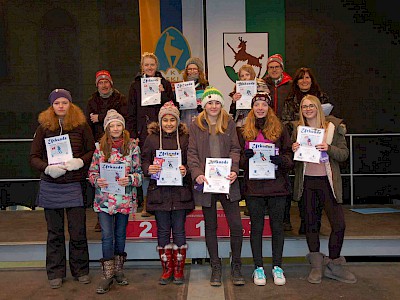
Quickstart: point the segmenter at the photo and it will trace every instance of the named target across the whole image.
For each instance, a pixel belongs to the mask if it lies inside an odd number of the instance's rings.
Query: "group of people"
[[[277,54],[268,57],[266,78],[256,78],[254,70],[250,65],[243,65],[238,72],[239,80],[257,80],[257,92],[251,100],[251,110],[236,110],[235,104],[242,96],[234,90],[231,94],[232,102],[229,114],[225,109],[227,102],[217,88],[209,86],[201,59],[191,57],[186,63],[184,81],[195,81],[197,104],[195,109],[180,111],[171,85],[158,70],[158,59],[153,53],[143,53],[141,61],[141,71],[131,84],[128,99],[117,90],[108,71],[102,70],[96,73],[96,92],[90,97],[85,115],[79,107],[73,104],[71,93],[64,89],[54,89],[49,96],[49,107],[38,116],[39,124],[32,143],[30,158],[31,165],[42,173],[37,205],[44,208],[48,232],[46,258],[46,269],[51,288],[60,288],[66,275],[66,261],[64,227],[64,211],[68,217],[69,245],[69,266],[74,279],[84,284],[90,283],[85,211],[82,192],[87,175],[95,190],[93,208],[98,214],[102,237],[102,277],[96,290],[100,294],[108,292],[114,281],[121,286],[129,283],[122,269],[128,256],[125,251],[126,231],[129,215],[136,211],[138,192],[140,186],[146,199],[146,209],[154,214],[157,225],[158,251],[163,270],[159,283],[165,285],[172,281],[176,284],[184,284],[184,269],[187,247],[185,229],[186,215],[197,205],[202,207],[205,224],[205,239],[212,269],[210,285],[221,286],[222,266],[218,252],[217,229],[217,201],[223,207],[230,231],[231,251],[231,278],[234,285],[245,285],[245,280],[241,272],[242,226],[239,203],[244,196],[251,221],[250,241],[254,263],[253,281],[257,285],[266,285],[266,275],[263,267],[262,240],[265,212],[268,208],[272,235],[272,275],[275,285],[284,285],[286,281],[282,267],[285,226],[290,225],[290,204],[292,200],[298,201],[302,225],[310,253],[306,256],[312,267],[307,280],[311,283],[320,283],[323,276],[350,283],[356,282],[355,276],[343,267],[345,259],[340,255],[345,231],[339,163],[346,160],[349,154],[345,138],[346,129],[341,119],[324,115],[321,103],[328,103],[328,98],[320,89],[310,68],[298,69],[293,81],[285,71],[282,56]],[[298,125],[325,129],[324,141],[315,147],[325,154],[319,163],[293,161],[293,154],[299,147],[296,138]],[[206,158],[231,158],[231,171],[226,178],[230,184],[229,193],[203,193],[204,184],[208,184],[205,174]],[[268,158],[275,167],[275,179],[252,180],[249,176],[249,160],[255,155],[250,146],[251,141],[275,145],[275,154]],[[157,159],[157,150],[178,150],[181,156],[180,174],[182,178],[182,186],[157,185],[157,176],[163,168]],[[68,135],[72,153],[68,160],[58,164],[49,164],[49,139]],[[141,78],[161,77],[160,92],[161,104],[142,106]],[[116,194],[106,191],[110,183],[100,174],[104,164],[124,166],[125,174],[118,176],[117,183],[125,192]],[[322,210],[325,210],[332,229],[329,241],[329,256],[320,253],[319,234]],[[244,169],[244,178],[241,188],[238,181],[239,169]],[[292,188],[288,173],[295,169],[295,182]]]

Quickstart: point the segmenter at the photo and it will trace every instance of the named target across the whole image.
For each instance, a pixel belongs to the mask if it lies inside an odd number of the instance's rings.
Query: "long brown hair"
[[[83,112],[79,107],[72,103],[70,105],[62,121],[62,125],[63,131],[69,131],[77,127],[86,122],[85,116]],[[46,110],[40,113],[38,119],[39,123],[45,128],[47,128],[51,131],[55,131],[60,128],[59,122],[59,118],[54,111],[53,106],[49,106]]]
[[[103,151],[105,161],[109,161],[108,160],[110,157],[112,149],[113,140],[110,133],[110,125],[108,125],[105,130],[104,134],[100,140],[100,150]],[[129,151],[130,151],[129,147],[130,137],[129,131],[125,129],[124,129],[122,134],[123,138],[123,142],[121,152],[123,156],[125,156],[129,155]]]
[[[215,130],[216,130],[216,134],[221,134],[225,133],[225,132],[228,127],[229,119],[231,118],[227,112],[221,107],[221,111],[217,118],[217,120]],[[196,123],[201,130],[204,131],[207,129],[204,125],[203,120],[205,120],[208,125],[209,129],[209,133],[211,134],[211,128],[210,121],[207,114],[205,110],[203,110],[196,118]]]
[[[271,108],[272,107],[268,107],[266,118],[263,128],[262,132],[264,136],[268,139],[274,142],[279,139],[281,135],[283,130],[281,121],[279,119]],[[241,130],[244,138],[247,141],[255,140],[257,136],[259,131],[256,127],[255,122],[256,124],[256,117],[252,108],[247,117],[244,125]]]
[[[300,105],[299,120],[299,125],[304,126],[309,126],[307,122],[306,118],[304,118],[302,111],[302,107],[304,100],[308,100],[317,107],[317,116],[316,114],[317,122],[317,128],[322,128],[326,129],[329,123],[325,119],[325,115],[322,108],[320,100],[315,96],[311,95],[307,95],[302,98]]]

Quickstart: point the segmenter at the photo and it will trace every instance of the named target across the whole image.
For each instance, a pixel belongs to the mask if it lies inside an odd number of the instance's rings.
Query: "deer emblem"
[[[246,45],[247,41],[243,41],[242,37],[238,38],[240,42],[238,46],[236,47],[240,50],[237,53],[232,46],[228,43],[227,44],[231,49],[234,52],[234,56],[235,62],[232,66],[232,68],[235,66],[238,61],[243,61],[252,66],[260,68],[259,69],[258,76],[256,77],[260,77],[261,70],[262,68],[262,64],[260,61],[264,56],[264,54],[262,54],[258,57],[256,57],[246,52]]]
[[[178,63],[181,56],[183,52],[183,50],[176,47],[172,45],[171,41],[175,39],[175,38],[169,34],[168,30],[166,33],[166,38],[164,46],[164,51],[168,61],[169,65],[171,68],[175,68],[176,64]],[[172,59],[173,55],[175,58],[174,63],[172,63]]]

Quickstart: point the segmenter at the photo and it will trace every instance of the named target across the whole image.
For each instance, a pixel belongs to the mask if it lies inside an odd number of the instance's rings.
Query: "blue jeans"
[[[157,224],[157,228],[158,246],[163,247],[170,243],[171,230],[172,228],[173,243],[180,247],[186,243],[185,227],[186,215],[186,210],[175,210],[171,211],[155,211],[155,215]]]
[[[128,222],[129,215],[119,213],[112,215],[107,214],[109,213],[99,212],[99,219],[102,231],[102,250],[104,259],[112,259],[115,255],[119,255],[123,254],[125,249],[126,233],[126,229]]]

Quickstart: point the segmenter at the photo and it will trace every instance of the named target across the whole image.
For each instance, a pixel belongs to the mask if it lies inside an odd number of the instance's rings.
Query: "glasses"
[[[316,105],[314,104],[311,104],[307,105],[302,105],[301,108],[302,110],[306,110],[311,109],[309,110],[316,108]]]
[[[197,68],[188,68],[187,71],[190,72],[198,72],[199,69]]]
[[[277,65],[279,66],[269,66],[268,69],[271,70],[275,70],[273,69],[277,70],[281,68],[281,66]]]

